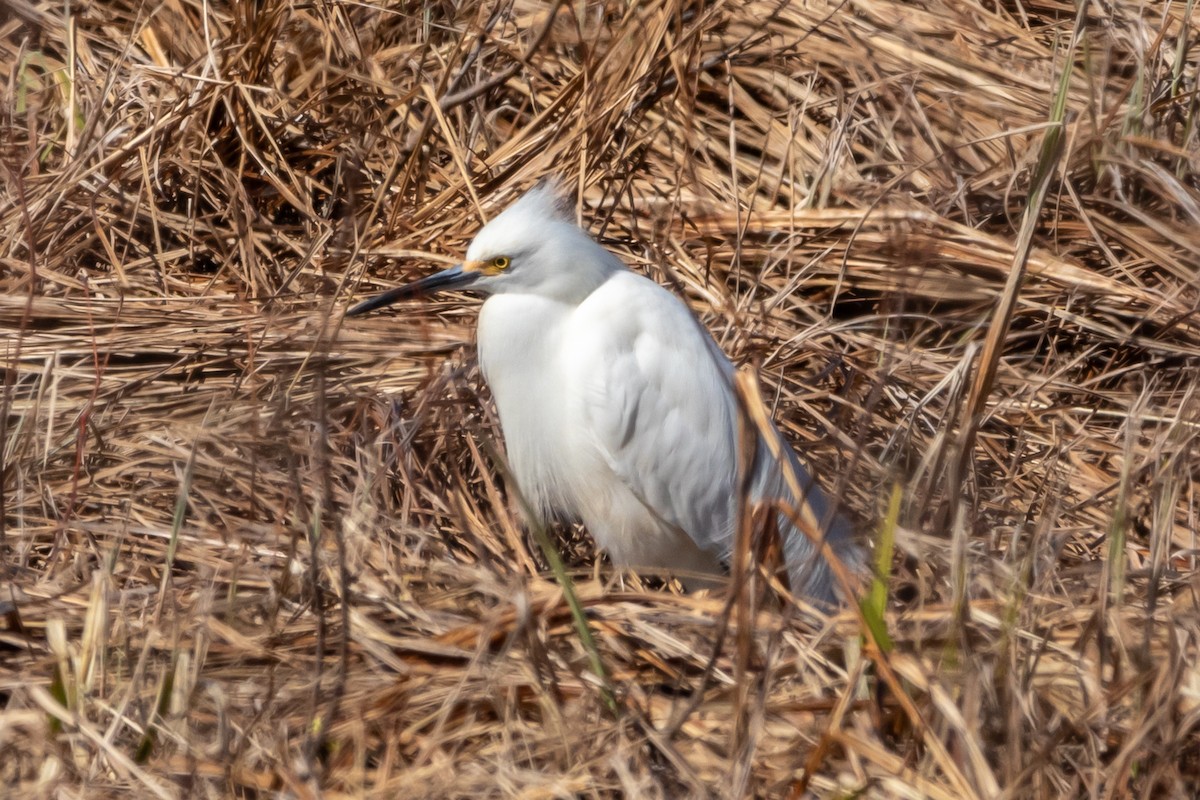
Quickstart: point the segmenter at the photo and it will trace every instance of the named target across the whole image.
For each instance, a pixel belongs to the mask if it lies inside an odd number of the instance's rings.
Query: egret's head
[[[573,222],[556,180],[548,180],[529,191],[484,227],[471,243],[462,264],[361,302],[346,312],[351,316],[364,313],[413,296],[448,290],[465,290],[491,294],[510,292],[538,294],[567,302],[579,302],[614,272],[623,268],[621,262],[597,244]]]

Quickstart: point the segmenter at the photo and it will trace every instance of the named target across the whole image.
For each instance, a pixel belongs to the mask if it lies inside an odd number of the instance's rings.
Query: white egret
[[[540,521],[558,515],[579,519],[615,564],[696,573],[719,573],[730,561],[737,521],[738,415],[731,363],[685,305],[664,288],[631,270],[574,224],[552,183],[545,183],[525,194],[477,233],[462,264],[359,303],[346,313],[354,316],[410,297],[445,290],[466,290],[487,295],[478,322],[478,358],[497,405],[511,471],[518,488]],[[850,529],[785,444],[785,451],[805,496],[792,496],[780,465],[760,440],[749,486],[753,501],[782,501],[798,509],[805,500],[831,549],[852,564],[858,560]],[[829,566],[810,538],[779,513],[778,526],[793,591],[823,605],[838,598]]]

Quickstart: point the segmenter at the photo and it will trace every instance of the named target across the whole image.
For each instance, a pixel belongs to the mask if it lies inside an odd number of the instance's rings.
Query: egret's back
[[[716,569],[731,560],[738,509],[738,424],[732,365],[681,301],[654,282],[626,270],[615,274],[580,304],[564,324],[562,346],[566,425],[572,433],[570,501],[598,541],[618,563],[678,569],[682,551],[692,545],[708,558],[689,557],[687,562]],[[815,545],[781,514],[779,524],[794,591],[818,602],[833,602],[836,594],[825,559],[812,557]],[[840,516],[829,517],[829,502],[788,448],[787,455],[816,520],[826,523],[826,535],[835,552],[856,561],[848,525]],[[780,465],[771,456],[765,442],[759,442],[750,486],[754,502],[781,500],[796,508],[800,500],[791,493]],[[617,489],[596,490],[611,483],[628,490],[639,502],[642,514],[612,513],[622,493]]]

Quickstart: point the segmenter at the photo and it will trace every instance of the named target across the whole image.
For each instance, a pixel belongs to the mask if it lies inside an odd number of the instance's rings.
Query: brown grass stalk
[[[16,0],[0,11],[0,727],[0,782],[8,796],[703,797],[1194,797],[1200,793],[1197,390],[1200,374],[1198,22],[1195,5],[928,2],[506,3],[71,3]],[[453,297],[401,305],[390,315],[342,320],[349,297],[404,281],[460,256],[485,217],[549,173],[565,179],[584,225],[635,268],[680,294],[738,365],[756,364],[761,404],[867,538],[897,492],[883,615],[889,647],[875,647],[859,617],[765,601],[778,588],[751,568],[745,594],[682,593],[673,581],[612,571],[576,526],[551,530],[595,643],[585,645],[542,552],[523,529],[497,456],[504,441],[472,350],[477,301]],[[1053,160],[1039,154],[1056,130],[1068,146]],[[602,662],[617,715],[589,664]]]

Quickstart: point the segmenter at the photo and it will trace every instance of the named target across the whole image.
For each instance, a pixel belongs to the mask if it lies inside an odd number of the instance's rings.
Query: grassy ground
[[[568,4],[199,3],[14,1],[0,10],[0,323],[4,379],[0,418],[0,778],[8,797],[1020,797],[1193,797],[1200,794],[1200,613],[1197,594],[1200,181],[1197,21],[1194,4],[922,1]],[[598,565],[582,531],[556,531],[597,646],[587,652],[563,595],[506,500],[500,432],[471,347],[477,302],[450,297],[351,322],[340,317],[351,298],[417,276],[460,253],[483,220],[542,175],[563,175],[586,227],[635,267],[682,295],[737,363],[755,365],[773,416],[879,552],[882,627],[849,610],[834,620],[762,592],[690,594]]]

